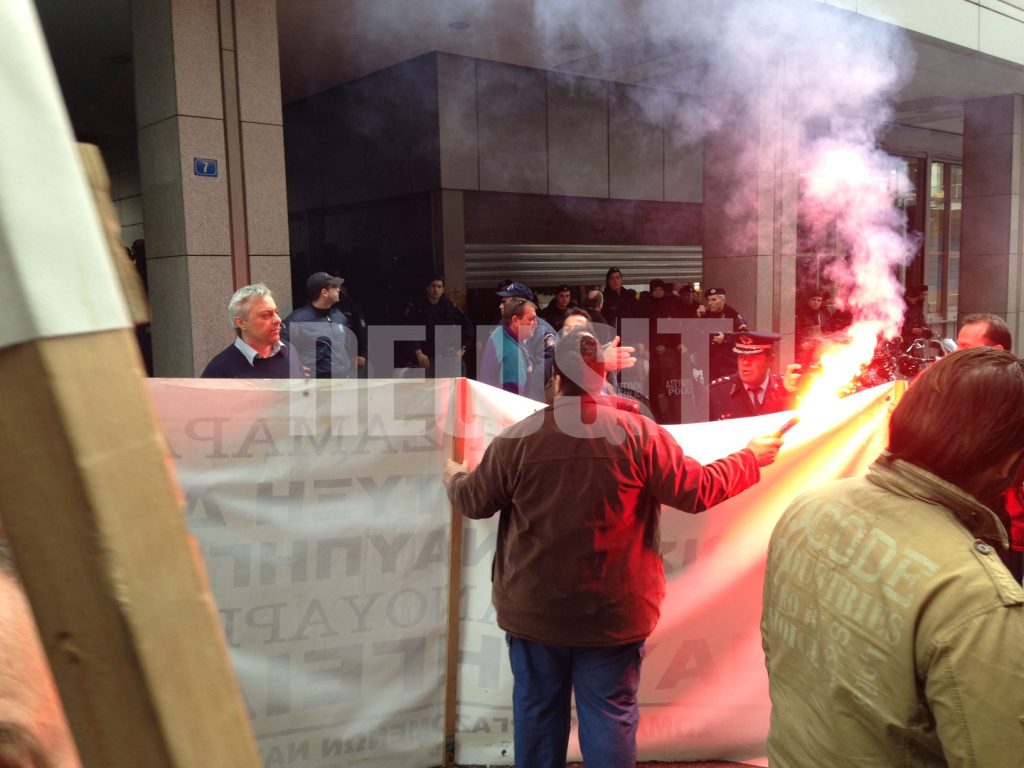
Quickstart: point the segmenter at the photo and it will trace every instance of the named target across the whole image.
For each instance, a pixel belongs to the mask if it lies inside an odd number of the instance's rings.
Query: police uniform
[[[728,339],[721,343],[715,343],[709,339],[709,369],[712,379],[722,378],[736,373],[736,361],[728,346]],[[741,314],[727,303],[721,313],[715,314],[708,311],[702,318],[716,320],[728,319],[733,321],[733,333],[739,333],[747,330],[747,323]],[[723,288],[710,288],[706,291],[705,296],[726,295]]]
[[[769,373],[767,380],[766,391],[756,409],[747,388],[737,374],[722,377],[711,382],[709,397],[709,419],[713,421],[717,420],[746,417],[789,410],[795,407],[795,396],[786,390],[783,383],[783,376]],[[732,351],[737,355],[771,354],[773,342],[781,338],[778,334],[762,334],[750,333],[734,335],[735,342]]]

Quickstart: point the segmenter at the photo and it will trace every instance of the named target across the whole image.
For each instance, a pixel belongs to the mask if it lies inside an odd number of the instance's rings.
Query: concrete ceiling
[[[557,69],[611,80],[648,85],[699,94],[705,58],[702,46],[688,44],[677,34],[659,39],[659,13],[672,13],[676,28],[681,7],[696,26],[707,0],[508,0],[277,0],[283,101],[294,101],[415,56],[434,50],[544,69]],[[129,0],[36,0],[61,85],[78,134],[89,140],[105,142],[130,136],[134,128]],[[910,35],[918,58],[914,75],[896,99],[894,123],[950,133],[962,133],[962,100],[1024,90],[1024,69],[920,35]]]

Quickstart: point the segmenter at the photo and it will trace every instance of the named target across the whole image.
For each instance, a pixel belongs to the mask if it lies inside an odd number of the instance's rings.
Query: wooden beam
[[[85,175],[90,187],[98,216],[103,228],[114,269],[132,321],[137,325],[148,323],[150,318],[146,294],[138,271],[128,258],[121,240],[121,226],[118,213],[112,202],[110,180],[99,148],[95,145],[79,143],[77,147]]]
[[[0,349],[0,427],[6,439],[0,460],[0,512],[85,767],[241,768],[260,764],[199,557],[183,521],[180,497],[163,437],[153,418],[132,330],[118,329],[36,340]]]
[[[463,518],[460,510],[452,506],[450,513],[450,530],[446,643],[444,733],[444,742],[442,754],[442,768],[449,768],[456,764],[458,673],[461,635],[460,616],[463,553]],[[465,459],[465,431],[469,416],[469,398],[468,379],[461,377],[452,381],[453,390],[452,409],[455,418],[449,422],[452,429],[452,461],[461,462]]]

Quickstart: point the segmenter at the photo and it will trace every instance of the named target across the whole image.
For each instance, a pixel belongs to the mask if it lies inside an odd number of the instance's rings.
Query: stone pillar
[[[989,312],[1004,316],[1014,337],[1014,349],[1018,354],[1024,342],[1024,318],[1021,311],[1024,277],[1024,226],[1022,222],[1022,194],[1024,186],[1024,97],[1018,93],[974,100],[965,103],[963,146],[964,167],[958,317],[975,312]]]
[[[283,316],[290,308],[290,280],[276,9],[275,0],[131,0],[139,157],[145,227],[155,372],[159,376],[190,376],[199,374],[209,359],[233,339],[226,306],[234,289],[251,282],[263,282],[272,288]],[[211,169],[210,159],[218,164],[216,176],[199,175]]]
[[[784,336],[777,354],[777,366],[792,360],[795,304],[796,234],[798,187],[796,126],[788,124],[774,89],[769,83],[756,94],[735,94],[718,97],[736,101],[729,107],[735,117],[706,139],[704,146],[703,200],[704,222],[703,287],[724,287],[729,304],[741,312],[752,330],[781,332]]]
[[[433,271],[443,273],[446,281],[447,297],[463,309],[466,309],[467,295],[465,258],[465,220],[463,194],[462,190],[451,190],[443,189],[432,192],[432,213],[434,222]]]

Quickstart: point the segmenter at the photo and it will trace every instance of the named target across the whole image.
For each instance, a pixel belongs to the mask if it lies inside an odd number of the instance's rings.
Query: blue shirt
[[[486,383],[513,393],[543,401],[543,368],[538,369],[524,345],[518,341],[510,330],[503,324],[494,329],[485,345],[479,371],[479,380]],[[528,384],[540,378],[540,389],[539,396],[535,395]]]

